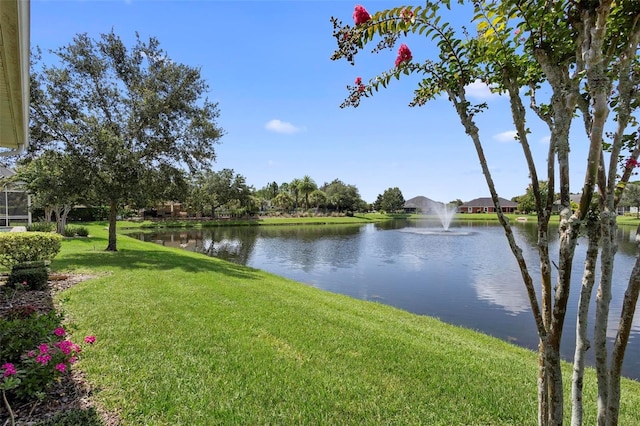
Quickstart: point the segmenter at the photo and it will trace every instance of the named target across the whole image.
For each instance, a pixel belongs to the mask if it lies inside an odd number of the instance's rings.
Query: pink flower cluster
[[[636,167],[640,167],[640,163],[637,159],[631,158],[629,158],[626,163],[626,168],[630,168],[632,169]]]
[[[353,17],[355,24],[358,25],[362,24],[370,20],[371,18],[369,14],[366,10],[362,5],[356,5],[354,10]]]
[[[395,66],[397,67],[401,65],[402,63],[409,62],[412,60],[412,54],[410,50],[407,45],[403,44],[402,43],[398,51],[398,55],[395,61]]]
[[[402,9],[401,14],[402,17],[405,23],[409,23],[414,14],[413,11],[406,9]]]
[[[16,375],[17,371],[13,363],[6,363],[1,366],[2,370],[4,370],[2,378],[7,377],[8,377],[12,375]]]
[[[359,92],[364,92],[366,88],[365,89],[365,85],[362,83],[362,79],[361,77],[357,77],[355,80],[355,83],[357,87]]]

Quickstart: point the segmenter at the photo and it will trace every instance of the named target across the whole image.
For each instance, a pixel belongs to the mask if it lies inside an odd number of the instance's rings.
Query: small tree
[[[75,157],[67,154],[53,151],[49,151],[34,159],[26,158],[18,165],[17,172],[13,179],[23,182],[27,191],[34,196],[35,205],[45,209],[45,219],[50,221],[50,212],[55,215],[57,233],[64,234],[68,214],[76,204],[87,203],[90,198],[90,187],[85,174],[75,161]]]
[[[383,194],[379,195],[376,201],[376,208],[384,211],[388,213],[392,213],[402,209],[404,207],[405,201],[401,190],[397,187],[386,189]]]
[[[78,34],[69,45],[51,52],[59,59],[57,64],[40,66],[38,54],[33,57],[31,75],[31,155],[49,151],[65,152],[84,175],[93,197],[109,206],[109,240],[106,250],[116,251],[116,220],[118,211],[125,203],[148,204],[152,196],[162,202],[168,188],[184,187],[182,170],[188,167],[189,173],[208,168],[215,158],[214,144],[221,138],[222,131],[216,124],[218,107],[204,96],[208,88],[198,69],[172,61],[159,46],[158,40],[152,37],[145,43],[138,36],[134,48],[128,49],[113,31],[93,41],[87,34]]]
[[[405,6],[370,14],[361,6],[356,6],[353,16],[355,26],[346,25],[332,17],[338,47],[331,59],[345,59],[353,63],[356,54],[368,44],[377,41],[374,52],[393,47],[403,37],[423,36],[436,47],[425,52],[434,54],[424,59],[415,59],[407,43],[399,46],[394,67],[366,81],[357,76],[343,105],[357,107],[361,100],[388,86],[392,80],[413,74],[420,76],[411,106],[421,106],[442,95],[450,101],[475,149],[500,222],[519,266],[539,335],[538,422],[542,425],[558,425],[563,423],[564,400],[560,348],[570,290],[575,249],[579,236],[585,232],[589,240],[580,295],[572,384],[572,424],[582,424],[582,394],[585,354],[590,345],[594,348],[598,383],[598,425],[617,425],[620,400],[620,374],[640,288],[640,254],[630,273],[616,339],[610,354],[606,348],[612,274],[615,253],[616,207],[640,155],[640,141],[634,112],[638,108],[640,24],[640,11],[636,2],[614,2],[610,0],[534,2],[523,0],[456,2],[441,0],[427,2],[417,7]],[[505,94],[510,100],[513,121],[526,162],[537,214],[538,250],[540,262],[540,301],[530,270],[514,237],[509,221],[504,218],[475,117],[488,108],[487,104],[473,104],[468,97],[468,87],[479,82]],[[529,144],[525,113],[526,103],[550,130],[550,144],[545,168],[549,194],[554,193],[557,183],[560,195],[559,245],[556,283],[552,285],[552,264],[549,251],[549,220],[553,206],[553,197],[545,197]],[[577,209],[571,210],[569,165],[570,129],[578,112],[582,120],[588,153],[584,183]],[[592,346],[587,337],[588,312],[599,255],[601,268],[596,303],[596,315]],[[457,28],[443,18],[442,10],[455,7],[455,3],[462,5],[454,12],[458,17],[469,16],[469,26]],[[538,98],[541,87],[549,88],[552,96],[544,103]],[[614,118],[611,131],[605,132],[610,114]],[[604,147],[611,152],[605,162]]]
[[[640,182],[634,182],[628,184],[625,190],[620,203],[621,206],[630,207],[636,207],[636,218],[640,218]]]

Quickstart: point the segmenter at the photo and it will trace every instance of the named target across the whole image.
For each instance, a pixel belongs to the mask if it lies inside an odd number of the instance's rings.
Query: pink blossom
[[[27,352],[27,357],[32,358],[36,356],[36,355],[35,351],[32,350]]]
[[[25,279],[22,283],[23,286],[26,287],[28,286],[28,283]]]
[[[413,15],[413,11],[405,9],[402,9],[401,14],[401,15],[406,23],[410,22],[410,21],[414,14]]]
[[[361,85],[358,86],[358,91],[360,92],[364,92],[366,90],[365,86],[361,84]]]
[[[41,363],[39,364],[45,365],[51,360],[51,356],[47,354],[42,354],[44,355],[38,355],[36,358],[36,362]]]
[[[361,77],[357,77],[355,80],[355,84],[357,85],[361,85],[362,83],[362,79]]]
[[[520,34],[521,30],[520,29],[516,29],[514,32],[514,36],[515,34],[516,36]]]
[[[57,327],[53,332],[55,335],[61,337],[65,335],[66,333],[64,329],[65,328]]]
[[[71,357],[70,357],[68,361],[71,364],[75,364],[73,363],[77,362],[78,358],[79,357],[73,356]]]
[[[72,342],[68,340],[65,340],[58,343],[57,346],[64,354],[70,354],[76,345]]]
[[[632,169],[636,167],[640,167],[640,162],[637,160],[633,158],[629,158],[626,163],[626,168],[630,168]]]
[[[65,372],[67,367],[64,363],[60,363],[55,366],[55,369],[61,372]]]
[[[96,341],[96,337],[91,335],[85,337],[84,340],[85,343],[92,344]]]
[[[401,64],[406,62],[410,62],[412,59],[412,54],[410,50],[407,45],[403,44],[402,43],[398,51],[398,55],[395,62],[395,66],[397,67]]]
[[[46,343],[44,343],[38,346],[39,349],[41,354],[45,354],[48,353],[49,347]]]
[[[3,377],[6,377],[17,374],[17,370],[15,368],[14,364],[10,363],[4,363],[1,368],[4,370]]]
[[[369,14],[366,10],[362,5],[356,5],[354,10],[353,17],[355,24],[358,25],[362,24],[370,20],[371,18]]]

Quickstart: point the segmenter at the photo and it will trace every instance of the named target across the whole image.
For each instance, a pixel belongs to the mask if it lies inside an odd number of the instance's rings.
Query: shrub
[[[37,342],[31,345],[26,345],[22,342],[18,342],[10,335],[8,339],[9,344],[13,343],[14,349],[5,359],[0,352],[0,363],[3,369],[4,389],[9,390],[9,396],[24,401],[40,396],[57,380],[70,369],[72,364],[77,361],[81,347],[66,338],[66,331],[59,326],[44,328],[52,318],[56,319],[59,325],[60,318],[47,316],[36,317],[36,320],[45,319],[41,321],[30,321],[31,325],[35,324],[35,330],[41,338],[36,340],[31,339],[28,343]],[[95,336],[87,336],[84,342],[92,345],[95,341]],[[10,321],[13,324],[26,321],[24,320]],[[11,380],[8,384],[6,379]]]
[[[31,225],[27,226],[27,231],[32,232],[50,232],[54,231],[56,226],[55,223],[51,222],[38,221],[31,224]]]
[[[44,260],[51,260],[59,253],[61,246],[61,236],[53,233],[35,232],[10,232],[6,233],[0,233],[0,264],[7,267],[12,267],[17,264],[25,262]]]
[[[48,270],[45,266],[37,267],[24,267],[20,264],[14,266],[7,280],[7,286],[14,288],[23,285],[29,290],[43,290],[46,288],[48,280]]]
[[[62,235],[65,237],[73,237],[77,234],[76,233],[75,227],[71,226],[65,226],[64,230]]]
[[[87,228],[83,226],[80,226],[76,228],[76,235],[80,237],[88,237],[89,233],[88,229]]]
[[[16,364],[20,362],[20,356],[35,347],[40,343],[48,340],[52,337],[51,331],[58,327],[62,320],[62,316],[51,312],[43,315],[32,315],[25,318],[15,319],[4,319],[0,318],[0,361],[3,363],[8,362]]]

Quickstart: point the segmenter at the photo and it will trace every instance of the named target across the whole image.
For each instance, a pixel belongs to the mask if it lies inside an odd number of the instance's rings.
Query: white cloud
[[[266,123],[265,127],[266,129],[277,133],[292,134],[302,131],[305,128],[296,126],[291,123],[282,121],[278,119],[273,119]]]
[[[548,145],[550,144],[550,136],[546,136],[542,138],[541,137],[540,142],[541,144]]]
[[[470,84],[466,86],[467,95],[474,98],[482,100],[499,97],[502,96],[498,93],[493,93],[488,85],[480,80],[476,80],[475,82]]]
[[[517,135],[517,131],[513,130],[509,131],[507,131],[493,135],[494,139],[500,142],[511,142],[516,140]]]

